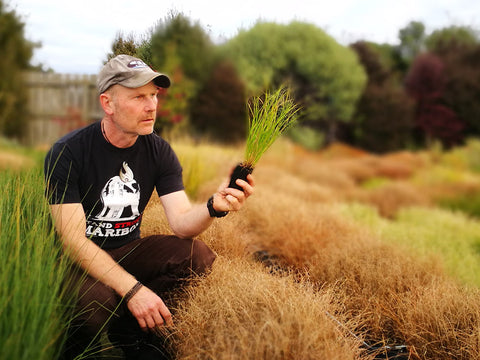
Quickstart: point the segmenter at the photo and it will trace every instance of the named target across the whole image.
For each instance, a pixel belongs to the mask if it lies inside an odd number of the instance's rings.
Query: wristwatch
[[[215,217],[220,218],[226,216],[228,213],[228,211],[216,211],[213,206],[213,196],[212,196],[208,199],[207,203],[207,207],[210,215],[210,217]]]

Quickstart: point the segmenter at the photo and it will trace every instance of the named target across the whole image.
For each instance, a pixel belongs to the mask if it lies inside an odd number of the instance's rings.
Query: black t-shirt
[[[95,123],[66,135],[54,144],[46,156],[44,168],[47,186],[47,195],[51,204],[70,203],[81,203],[87,219],[86,236],[105,249],[120,247],[127,243],[140,237],[140,225],[143,212],[155,188],[159,196],[184,189],[182,178],[182,169],[176,155],[167,142],[155,134],[139,136],[135,144],[128,148],[118,148],[107,142],[102,135],[100,122]]]

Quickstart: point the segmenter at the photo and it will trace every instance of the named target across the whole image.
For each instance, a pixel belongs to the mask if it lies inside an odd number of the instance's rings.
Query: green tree
[[[33,55],[33,50],[36,45],[25,38],[24,31],[24,24],[14,10],[10,10],[4,2],[0,0],[0,95],[0,134],[9,137],[20,139],[24,133],[28,120],[28,111],[19,111],[19,109],[26,109],[27,101],[27,93],[22,73],[25,70],[30,68],[30,61]]]
[[[180,66],[187,77],[195,82],[202,83],[209,77],[214,61],[215,47],[208,35],[202,27],[199,22],[194,22],[184,15],[180,13],[172,13],[154,27],[150,40],[142,50],[152,56],[149,60],[156,68],[166,72],[170,71],[167,67],[170,57],[174,56],[178,58]]]
[[[433,31],[426,39],[425,43],[428,50],[438,55],[443,55],[455,50],[453,49],[457,47],[462,48],[474,47],[478,42],[478,33],[473,28],[464,26],[452,26]]]
[[[425,31],[425,26],[422,22],[416,21],[411,21],[407,26],[399,31],[399,39],[400,41],[399,50],[401,57],[405,60],[407,64],[410,64],[416,56],[425,50],[425,40],[426,36]]]
[[[191,103],[211,73],[215,57],[215,47],[207,34],[198,22],[194,22],[182,14],[173,12],[163,19],[159,21],[151,30],[149,35],[137,45],[137,55],[156,70],[169,75],[172,81],[172,86],[160,95],[160,104],[157,130],[163,133],[167,132],[171,134],[177,131],[187,131],[190,125],[190,111]]]
[[[121,32],[118,32],[114,41],[111,47],[112,52],[107,55],[107,61],[118,55],[123,54],[129,55],[133,56],[138,57],[138,49],[140,45],[135,37],[136,36],[132,33],[125,35]]]
[[[199,92],[192,105],[191,113],[192,115],[192,124],[197,131],[202,135],[207,134],[218,140],[225,142],[239,141],[245,139],[247,119],[245,99],[245,91],[244,84],[239,78],[233,65],[228,61],[222,61],[217,65],[212,73],[210,78]]]
[[[391,69],[387,67],[377,47],[368,42],[357,42],[351,46],[357,53],[362,64],[367,72],[368,78],[367,86],[358,103],[353,123],[353,140],[356,145],[371,151],[382,152],[397,150],[403,148],[410,142],[413,125],[413,104],[395,78]]]
[[[327,134],[327,142],[335,140],[339,123],[348,122],[352,117],[356,103],[362,92],[366,81],[366,75],[355,54],[352,50],[339,44],[322,30],[314,25],[295,21],[287,25],[263,22],[258,23],[248,31],[242,31],[235,37],[222,46],[222,52],[234,62],[238,73],[244,80],[249,94],[258,93],[265,89],[278,87],[287,82],[294,91],[296,100],[303,108],[301,123],[322,130]]]
[[[168,53],[170,54],[164,66],[169,71],[161,71],[168,74],[172,84],[168,89],[160,89],[158,98],[159,98],[157,113],[157,121],[155,125],[155,130],[166,137],[172,137],[183,131],[188,131],[189,125],[190,102],[193,94],[195,85],[193,81],[188,78],[185,74],[176,55],[176,51],[173,49]],[[175,47],[175,44],[170,44],[171,47]]]
[[[480,104],[478,100],[480,97],[480,44],[474,46],[456,47],[454,52],[448,54],[442,58],[446,66],[445,71],[447,75],[446,85],[444,95],[445,102],[458,116],[466,126],[464,132],[465,137],[476,137],[480,136],[480,123],[479,119],[480,109]]]

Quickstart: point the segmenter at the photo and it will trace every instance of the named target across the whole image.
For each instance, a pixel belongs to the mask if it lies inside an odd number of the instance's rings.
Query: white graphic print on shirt
[[[123,162],[119,175],[113,177],[108,180],[101,192],[101,199],[103,206],[101,210],[97,215],[90,218],[87,222],[87,236],[91,235],[98,236],[123,236],[136,229],[139,224],[140,214],[138,209],[140,197],[140,187],[127,163]]]

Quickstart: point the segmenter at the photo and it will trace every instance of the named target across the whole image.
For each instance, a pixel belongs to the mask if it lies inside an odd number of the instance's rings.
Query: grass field
[[[170,338],[180,359],[379,359],[386,346],[399,346],[404,359],[476,359],[480,358],[480,194],[480,142],[472,140],[465,147],[449,151],[400,152],[378,156],[338,144],[319,152],[307,152],[285,141],[278,141],[261,159],[254,172],[257,184],[256,191],[242,211],[218,220],[199,237],[217,252],[218,258],[210,275],[189,287],[175,314],[175,327],[170,330]],[[241,158],[243,149],[182,142],[171,142],[183,164],[186,189],[193,202],[205,202]],[[7,183],[26,174],[38,174],[38,154],[6,146],[0,153],[0,170]],[[153,198],[145,213],[142,228],[143,235],[169,231],[160,203]],[[41,183],[28,176],[34,186],[12,185],[30,194],[35,203],[41,203]],[[1,275],[22,288],[30,288],[29,279],[19,282],[7,258]],[[26,313],[7,320],[18,322],[19,336],[27,330],[34,339],[36,329],[25,328],[33,316]],[[2,201],[2,230],[16,200]],[[9,303],[9,288],[1,293],[0,310],[10,305],[21,308],[24,302]],[[2,350],[12,345],[5,322],[1,334]],[[1,242],[16,243],[16,230],[10,230]],[[57,347],[59,334],[52,334],[52,340],[42,346]],[[46,256],[26,249],[24,253],[31,257]],[[34,238],[48,229],[39,230],[31,225]],[[21,157],[6,165],[11,155]]]

